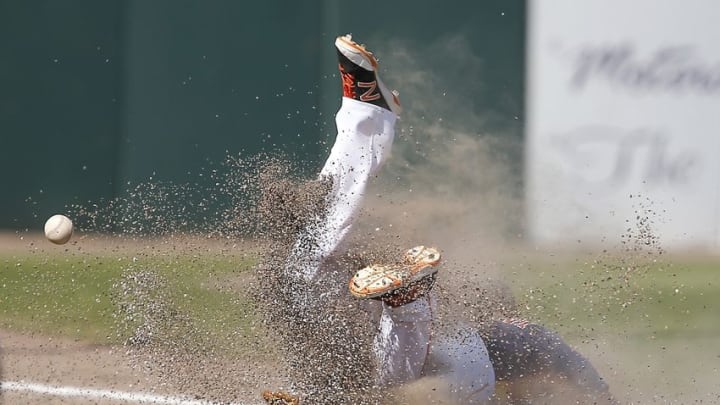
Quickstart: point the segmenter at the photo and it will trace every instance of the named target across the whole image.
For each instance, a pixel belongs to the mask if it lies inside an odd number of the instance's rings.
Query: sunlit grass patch
[[[155,272],[166,281],[167,292],[175,311],[183,314],[193,324],[202,326],[207,334],[217,334],[226,331],[241,332],[247,328],[253,315],[249,308],[248,296],[237,291],[222,287],[218,282],[240,277],[253,263],[252,259],[210,254],[133,255],[51,254],[7,254],[0,259],[0,327],[27,333],[39,333],[71,337],[95,343],[123,343],[128,337],[129,330],[118,329],[118,294],[122,294],[118,287],[123,275],[137,269]]]
[[[81,257],[72,255],[62,256],[15,255],[3,258],[0,264],[0,324],[5,328],[37,332],[58,334],[97,341],[103,341],[112,336],[113,308],[110,298],[112,284],[122,270],[122,264],[115,259],[107,257]]]
[[[720,324],[714,320],[720,311],[720,261],[710,258],[700,259],[688,257],[636,257],[630,260],[620,257],[604,256],[589,258],[558,258],[554,260],[539,260],[518,267],[517,275],[513,283],[515,292],[524,312],[527,316],[561,332],[570,340],[577,341],[597,335],[620,335],[635,340],[669,338],[680,336],[720,336]]]

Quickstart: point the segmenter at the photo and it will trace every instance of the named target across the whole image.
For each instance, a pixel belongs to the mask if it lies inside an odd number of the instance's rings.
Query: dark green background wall
[[[522,117],[525,4],[519,0],[463,1],[418,0],[414,1],[266,1],[110,0],[40,1],[0,0],[0,214],[0,227],[18,229],[39,227],[50,214],[63,211],[67,205],[112,198],[122,193],[127,183],[152,178],[181,182],[210,162],[220,162],[228,153],[284,150],[310,162],[321,163],[334,132],[333,116],[340,98],[333,42],[335,36],[351,31],[358,39],[397,39],[420,46],[444,35],[459,35],[469,40],[473,53],[484,57],[483,73],[453,68],[450,73],[464,72],[454,80],[458,88],[478,88],[467,83],[483,81],[482,91],[472,95],[474,108],[492,113],[486,125],[520,136],[516,117]]]

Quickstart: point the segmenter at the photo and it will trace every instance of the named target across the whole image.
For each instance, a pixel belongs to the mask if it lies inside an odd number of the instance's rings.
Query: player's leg
[[[442,394],[442,401],[450,400],[454,403],[471,404],[487,403],[494,391],[495,377],[489,355],[484,343],[477,330],[460,326],[450,334],[441,330],[433,330],[433,315],[435,303],[432,292],[440,261],[440,252],[432,248],[418,246],[407,251],[402,263],[411,268],[378,268],[381,278],[371,276],[360,271],[356,274],[375,281],[364,290],[377,294],[386,290],[380,298],[383,302],[383,314],[393,327],[380,331],[399,338],[397,347],[387,343],[386,337],[384,347],[379,347],[377,351],[392,366],[386,373],[392,375],[396,380],[386,378],[385,383],[406,382],[422,377],[420,384],[432,385],[434,392]],[[413,334],[410,339],[406,336],[408,327]],[[351,281],[351,292],[355,285]],[[398,347],[405,349],[399,352]],[[404,346],[399,345],[404,341]]]
[[[431,293],[440,260],[440,253],[436,249],[419,246],[407,251],[403,259],[396,264],[372,265],[358,271],[350,281],[350,292],[360,298],[374,298],[382,301],[382,311],[379,332],[375,340],[375,350],[380,368],[378,381],[379,385],[396,385],[410,383],[424,377],[421,382],[411,384],[412,391],[421,386],[432,385],[436,393],[442,392],[443,400],[451,399],[457,403],[477,404],[487,402],[494,392],[494,374],[486,348],[478,332],[469,328],[460,328],[453,334],[438,334],[433,338],[433,315],[435,303]]]
[[[377,72],[377,61],[366,49],[345,36],[336,40],[344,93],[343,108],[337,115],[338,139],[321,173],[333,179],[336,203],[324,226],[335,230],[338,235],[344,236],[353,221],[370,176],[375,173],[387,156],[392,142],[395,120],[400,110],[397,93],[390,93],[379,78]],[[373,345],[378,364],[378,381],[382,384],[396,384],[419,378],[427,353],[432,324],[432,299],[417,288],[412,289],[416,294],[402,294],[408,298],[408,302],[400,302],[398,294],[388,294],[387,300],[383,300],[378,332]],[[329,250],[335,241],[327,241],[321,249]],[[358,172],[366,174],[358,179]],[[433,265],[439,260],[439,253],[436,259]]]
[[[330,182],[330,191],[326,199],[325,211],[311,220],[295,241],[287,258],[283,276],[289,281],[286,293],[300,323],[315,322],[318,317],[324,319],[321,306],[340,289],[344,289],[345,281],[333,284],[333,278],[328,275],[328,258],[335,253],[350,229],[358,213],[369,181],[387,159],[394,137],[394,127],[399,109],[397,94],[388,92],[376,73],[377,62],[372,54],[346,36],[336,40],[343,91],[342,104],[336,116],[337,136],[329,157],[320,174],[321,180]],[[287,394],[279,392],[266,392],[265,401],[285,401]],[[329,333],[323,327],[317,333]]]
[[[420,378],[430,347],[430,340],[432,333],[433,308],[435,303],[431,293],[441,256],[436,249],[419,246],[409,250],[395,263],[371,265],[357,271],[350,281],[349,290],[357,298],[381,301],[381,313],[378,331],[373,346],[378,366],[377,383],[382,386],[402,384]]]
[[[489,329],[485,338],[497,380],[507,385],[508,394],[518,401],[526,400],[531,401],[537,400],[536,396],[542,395],[548,398],[548,394],[571,396],[583,402],[602,403],[615,403],[606,383],[592,365],[590,361],[573,349],[558,335],[543,326],[516,319],[494,321]]]
[[[435,394],[440,394],[443,401],[450,400],[454,403],[473,404],[487,403],[494,391],[494,373],[485,344],[477,331],[471,328],[459,326],[452,334],[433,330],[433,317],[435,301],[431,295],[441,257],[437,249],[418,246],[407,251],[400,266],[371,266],[358,272],[350,283],[351,290],[356,296],[360,290],[379,297],[383,303],[383,322],[379,335],[381,345],[376,344],[376,351],[383,367],[380,383],[388,384],[407,383],[422,377],[418,385],[426,387],[431,386]],[[366,283],[359,282],[358,277],[366,279]],[[415,389],[418,384],[413,384],[410,388]]]
[[[429,294],[403,305],[394,306],[382,301],[382,311],[377,334],[374,341],[374,351],[378,365],[377,383],[382,386],[387,386],[403,384],[420,378],[427,358],[432,332],[432,309],[435,304],[433,299]]]
[[[331,191],[327,198],[326,213],[310,223],[307,229],[302,233],[293,247],[288,267],[292,271],[300,274],[308,281],[314,278],[323,260],[335,252],[349,231],[360,209],[368,182],[384,163],[389,155],[395,133],[394,128],[400,109],[397,93],[389,92],[379,78],[376,70],[377,62],[373,55],[363,47],[353,42],[349,36],[337,37],[335,45],[338,52],[339,67],[343,85],[342,105],[336,115],[337,135],[329,157],[321,171],[321,178],[332,183]]]

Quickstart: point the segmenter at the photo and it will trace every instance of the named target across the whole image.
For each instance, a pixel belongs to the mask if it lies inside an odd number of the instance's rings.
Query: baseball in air
[[[73,231],[73,225],[71,220],[67,217],[58,213],[49,218],[45,223],[44,230],[46,238],[53,243],[61,245],[69,241]]]

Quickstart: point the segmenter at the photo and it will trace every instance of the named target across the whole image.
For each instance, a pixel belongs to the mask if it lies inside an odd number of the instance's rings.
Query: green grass
[[[505,277],[510,283],[524,316],[556,331],[574,346],[590,357],[623,402],[643,401],[652,402],[707,400],[713,395],[720,366],[720,321],[720,260],[707,258],[628,255],[564,256],[540,254],[509,261],[503,265]],[[128,331],[118,327],[117,284],[128,271],[149,270],[166,282],[163,288],[178,318],[170,319],[169,325],[180,324],[180,328],[166,335],[170,341],[189,339],[210,350],[216,346],[229,353],[248,355],[263,341],[264,332],[253,311],[251,299],[242,282],[248,278],[252,260],[236,256],[180,251],[169,254],[142,254],[135,258],[119,253],[96,255],[85,253],[25,253],[0,255],[0,327],[23,333],[37,333],[74,338],[93,343],[108,344],[122,343],[129,337]]]
[[[129,337],[118,329],[117,319],[114,315],[118,313],[117,285],[125,270],[151,270],[167,281],[167,293],[175,310],[187,316],[191,322],[202,327],[211,334],[219,333],[223,330],[241,331],[247,328],[252,315],[247,297],[223,286],[223,282],[234,278],[253,264],[251,260],[227,256],[207,255],[162,255],[133,258],[123,254],[99,256],[88,254],[9,254],[0,259],[0,327],[26,333],[40,333],[66,336],[94,343],[119,343]]]
[[[592,258],[588,260],[562,258],[554,261],[538,260],[531,265],[518,266],[518,276],[514,284],[515,292],[527,315],[565,334],[571,340],[578,340],[595,333],[620,334],[634,339],[657,338],[671,338],[681,336],[720,336],[720,323],[715,321],[720,310],[720,262],[712,259],[701,260],[689,258],[659,258],[638,256],[632,259],[614,257]]]
[[[118,330],[117,284],[126,270],[151,270],[167,280],[167,291],[175,311],[183,315],[199,329],[222,340],[224,335],[245,333],[255,320],[250,299],[237,282],[253,263],[235,256],[188,253],[145,255],[134,258],[119,253],[106,255],[25,253],[0,256],[0,327],[13,330],[66,336],[96,343],[118,343],[127,339],[127,331]],[[720,275],[717,261],[682,258],[653,261],[645,258],[560,258],[545,255],[507,265],[509,279],[526,316],[559,332],[572,343],[581,343],[599,336],[611,336],[641,347],[648,339],[657,342],[714,337],[720,336],[720,323],[716,321],[720,308]],[[232,288],[227,287],[234,282],[239,285]]]
[[[604,254],[598,257],[573,257],[543,256],[506,264],[512,275],[512,287],[525,316],[556,331],[581,352],[591,358],[595,366],[608,381],[613,391],[623,403],[717,402],[717,380],[720,367],[720,324],[720,260],[713,258],[673,257],[632,255],[624,257]]]

